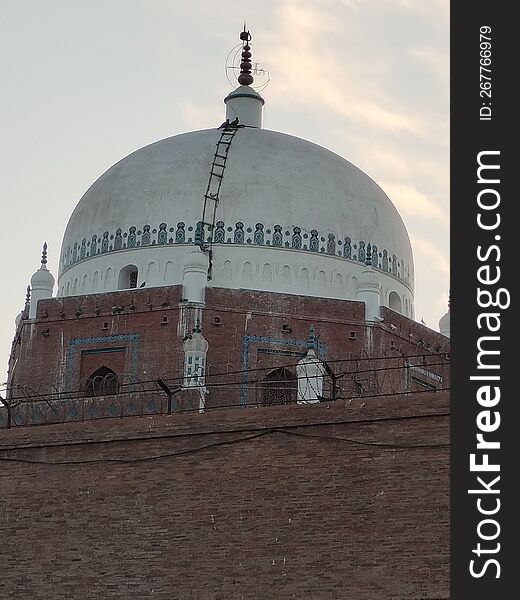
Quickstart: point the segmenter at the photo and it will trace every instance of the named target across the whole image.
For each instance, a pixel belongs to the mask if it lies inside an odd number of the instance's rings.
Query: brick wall
[[[401,391],[449,387],[449,371],[445,357],[450,345],[447,338],[388,309],[383,309],[383,322],[369,326],[364,321],[364,303],[312,298],[273,293],[208,288],[202,318],[203,332],[209,343],[208,362],[208,382],[215,384],[207,401],[210,406],[257,402],[260,395],[258,382],[271,370],[285,365],[294,372],[296,363],[304,351],[311,323],[315,326],[324,357],[342,377],[338,382],[338,395],[348,397],[362,393],[391,393]],[[104,365],[115,371],[126,382],[155,380],[159,377],[170,380],[172,387],[178,386],[182,373],[182,339],[195,323],[196,311],[181,302],[181,286],[174,286],[40,301],[36,321],[23,323],[11,361],[10,384],[21,387],[17,394],[48,393],[80,390],[94,369]],[[403,368],[408,357],[417,377],[404,376]],[[111,348],[123,348],[124,352],[104,352]],[[237,372],[245,369],[251,371],[246,377]],[[330,384],[326,392],[331,395]]]
[[[157,599],[208,599],[392,600],[448,597],[449,581],[448,397],[442,392],[344,401],[311,406],[288,406],[223,410],[137,418],[111,419],[0,430],[0,457],[34,462],[0,462],[1,598],[30,600]],[[358,444],[322,438],[339,437],[362,442]],[[40,463],[88,461],[81,465]]]

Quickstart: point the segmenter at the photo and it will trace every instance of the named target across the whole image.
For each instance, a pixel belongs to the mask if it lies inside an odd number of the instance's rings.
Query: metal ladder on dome
[[[200,233],[196,241],[203,252],[208,251],[209,258],[208,277],[210,281],[212,277],[212,268],[213,244],[216,214],[217,208],[220,200],[219,196],[228,157],[228,153],[235,135],[240,127],[228,127],[223,130],[217,143],[211,167],[207,188],[204,197],[204,203],[202,217],[200,224]],[[208,228],[209,235],[208,239],[205,239],[205,227]],[[209,213],[210,221],[208,218]]]

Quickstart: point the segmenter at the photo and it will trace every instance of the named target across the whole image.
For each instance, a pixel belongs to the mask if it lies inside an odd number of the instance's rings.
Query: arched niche
[[[389,295],[389,308],[399,313],[402,313],[402,301],[398,293],[394,291],[392,291]]]
[[[137,266],[133,265],[128,265],[120,270],[118,278],[118,290],[132,289],[137,287],[138,277],[138,270]]]

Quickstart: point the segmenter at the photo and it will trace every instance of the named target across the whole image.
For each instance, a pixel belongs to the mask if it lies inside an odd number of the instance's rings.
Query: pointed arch
[[[113,395],[118,394],[119,384],[119,379],[115,372],[107,366],[102,366],[93,372],[87,379],[85,387],[85,396],[92,397],[98,396]]]
[[[287,368],[282,367],[269,372],[265,378],[261,385],[261,401],[264,406],[283,404],[287,404],[296,402],[297,390],[297,375]]]

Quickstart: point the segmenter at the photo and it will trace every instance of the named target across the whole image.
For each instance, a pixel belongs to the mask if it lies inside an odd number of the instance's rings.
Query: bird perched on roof
[[[140,285],[139,287],[142,288],[146,285],[146,283],[144,280]]]
[[[229,123],[229,127],[234,128],[238,127],[239,123],[239,117],[237,116],[234,120]]]
[[[228,128],[230,124],[229,119],[227,119],[218,127],[219,131],[221,129],[226,129]]]

